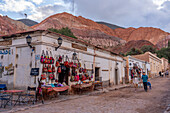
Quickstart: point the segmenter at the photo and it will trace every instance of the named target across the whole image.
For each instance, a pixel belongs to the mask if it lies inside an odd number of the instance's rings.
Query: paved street
[[[170,78],[156,78],[151,80],[152,86],[152,90],[147,91],[149,92],[144,92],[143,88],[138,88],[136,92],[135,92],[134,88],[128,88],[112,91],[102,94],[98,95],[86,96],[76,99],[69,100],[61,102],[52,103],[47,105],[43,105],[38,107],[36,107],[22,111],[18,111],[17,113],[68,113],[163,113],[165,110],[167,105],[170,104]]]

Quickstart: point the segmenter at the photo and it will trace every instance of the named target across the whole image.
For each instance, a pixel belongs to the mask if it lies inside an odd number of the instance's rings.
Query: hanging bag
[[[51,65],[48,65],[48,72],[51,73],[52,73],[52,70]]]
[[[58,62],[62,62],[62,56],[59,55]]]
[[[60,66],[60,62],[58,61],[59,59],[60,58],[56,57],[56,64],[55,65],[56,67]]]
[[[42,63],[44,63],[44,58],[45,54],[43,49],[42,52],[42,53],[40,61]]]
[[[86,73],[87,72],[85,63],[84,66],[83,73]]]
[[[71,62],[73,61],[69,62],[69,67],[71,67],[72,69],[73,65],[73,62]]]
[[[50,50],[50,56],[51,54],[50,59],[50,64],[54,64],[54,59],[52,55],[52,52]]]
[[[47,64],[50,64],[50,58],[48,52],[49,51],[46,51],[47,57]]]
[[[53,64],[52,67],[52,72],[55,72],[55,68]]]
[[[48,60],[46,59],[48,59],[47,55],[47,51],[45,56],[44,57],[44,61],[43,59],[44,64],[47,64]]]
[[[68,69],[69,67],[69,59],[67,55],[66,56],[66,61],[64,63],[64,67],[65,65]]]
[[[50,80],[53,80],[54,78],[54,74],[50,74],[49,77]]]
[[[57,73],[61,73],[61,66],[59,66],[57,70]]]
[[[79,81],[79,75],[77,75],[74,77],[74,81]]]
[[[46,75],[47,74],[43,73],[41,75],[41,80],[45,80],[46,79]]]
[[[48,70],[46,64],[44,64],[43,67],[42,72],[44,73],[48,72]]]

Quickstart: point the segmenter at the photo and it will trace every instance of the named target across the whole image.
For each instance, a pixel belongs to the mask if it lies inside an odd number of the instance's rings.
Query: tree
[[[121,52],[119,52],[120,55],[125,56],[125,54]]]
[[[168,60],[170,64],[170,47],[166,48],[162,48],[156,52],[158,57],[160,58],[164,57],[164,58],[168,59]]]
[[[156,53],[156,48],[152,47],[154,46],[148,45],[144,45],[141,49],[143,53],[147,52]]]
[[[126,55],[138,55],[143,53],[140,49],[134,48],[132,48],[129,52],[128,51]]]
[[[170,39],[168,42],[168,47],[170,47]]]
[[[50,28],[47,30],[54,32],[67,36],[77,39],[77,37],[75,37],[71,30],[67,27],[59,29]]]

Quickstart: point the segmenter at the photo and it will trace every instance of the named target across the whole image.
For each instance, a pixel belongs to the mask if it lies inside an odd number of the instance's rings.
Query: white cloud
[[[66,3],[62,0],[58,0],[53,4],[46,5],[44,6],[38,7],[34,10],[32,11],[32,15],[29,15],[28,18],[34,20],[39,21],[39,22],[51,15],[58,13],[65,12],[71,12],[71,4],[70,2]]]
[[[3,16],[1,13],[0,16]]]
[[[42,0],[33,0],[31,1],[37,4],[40,4],[44,1]]]
[[[170,0],[153,0],[153,3],[158,6],[157,9],[161,9],[165,7],[161,6],[167,1],[170,1]]]
[[[12,12],[18,12],[25,11],[23,10],[29,9],[33,10],[35,8],[34,4],[33,4],[30,2],[23,0],[1,0],[4,1],[0,3],[0,10],[7,12],[9,11]]]

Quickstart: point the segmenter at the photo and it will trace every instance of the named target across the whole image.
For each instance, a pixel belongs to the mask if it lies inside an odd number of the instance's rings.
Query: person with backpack
[[[142,78],[143,82],[144,89],[147,93],[147,83],[148,77],[143,70]]]

